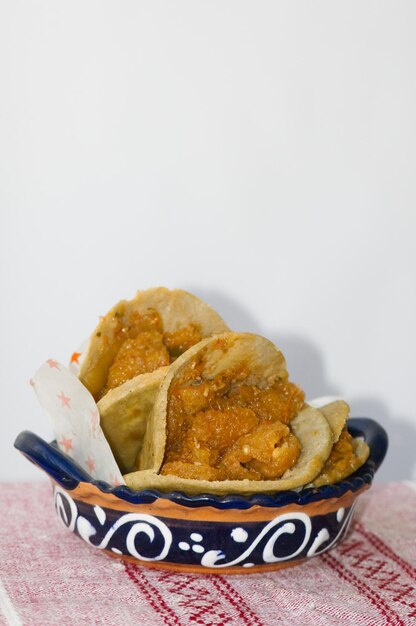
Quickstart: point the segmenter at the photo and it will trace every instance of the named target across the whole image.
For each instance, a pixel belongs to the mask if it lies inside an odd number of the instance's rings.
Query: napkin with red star
[[[51,418],[57,442],[60,449],[72,458],[94,478],[105,481],[112,485],[125,484],[110,447],[101,428],[98,407],[93,397],[82,383],[64,366],[54,359],[49,359],[36,373],[30,382],[33,387],[42,406]]]

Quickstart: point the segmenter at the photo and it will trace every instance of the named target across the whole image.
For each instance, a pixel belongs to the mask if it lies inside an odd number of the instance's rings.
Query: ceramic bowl
[[[15,445],[27,458],[46,472],[52,481],[56,513],[64,525],[91,546],[106,551],[111,555],[134,561],[142,565],[196,573],[243,573],[267,571],[295,565],[330,549],[341,541],[347,532],[358,496],[368,489],[387,451],[387,435],[383,428],[373,420],[365,418],[349,419],[348,427],[352,435],[364,437],[371,449],[368,461],[349,478],[333,485],[272,494],[214,496],[209,494],[187,495],[182,492],[163,493],[153,490],[135,491],[125,486],[112,487],[106,483],[95,480],[53,444],[49,444],[33,433],[24,430],[17,438]]]

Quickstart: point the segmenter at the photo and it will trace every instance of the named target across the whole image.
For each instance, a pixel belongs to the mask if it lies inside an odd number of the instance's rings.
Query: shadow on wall
[[[307,398],[312,398],[329,395],[340,395],[340,388],[329,379],[325,367],[325,361],[317,347],[306,338],[299,335],[281,333],[263,328],[247,310],[227,295],[220,292],[191,287],[187,289],[210,304],[224,319],[233,330],[258,333],[270,339],[281,349],[286,359],[291,380],[297,383],[305,392]],[[369,417],[379,422],[387,431],[389,438],[389,447],[387,455],[377,475],[377,482],[395,481],[416,478],[416,428],[402,418],[391,415],[387,407],[377,398],[350,398],[351,414],[357,417]]]
[[[225,320],[231,329],[244,332],[253,332],[265,336],[278,346],[285,356],[291,380],[297,383],[305,392],[307,398],[312,398],[329,395],[336,395],[340,392],[336,387],[327,377],[324,366],[324,361],[318,349],[307,339],[298,335],[283,333],[278,333],[274,330],[268,330],[260,326],[258,322],[242,307],[227,296],[221,293],[212,291],[205,291],[193,288],[188,290],[197,295],[210,304]]]
[[[247,310],[227,295],[221,292],[210,290],[205,290],[199,287],[192,286],[183,288],[200,298],[210,305],[221,316],[231,329],[238,331],[246,331],[261,334],[261,329],[258,323]]]

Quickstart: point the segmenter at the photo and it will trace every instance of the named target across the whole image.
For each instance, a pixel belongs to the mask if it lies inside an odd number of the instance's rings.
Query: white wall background
[[[375,417],[390,431],[391,449],[378,480],[416,478],[415,343],[416,295],[414,278],[416,209],[416,4],[411,0],[334,2],[278,1],[92,1],[19,0],[0,3],[0,70],[1,344],[1,393],[0,479],[37,480],[41,474],[11,447],[18,431],[28,428],[48,438],[52,433],[27,380],[50,355],[64,362],[95,325],[98,317],[120,298],[133,296],[136,289],[161,284],[189,289],[216,307],[234,329],[256,331],[273,339],[284,350],[293,379],[311,396],[333,393],[342,395],[351,403],[353,414]]]

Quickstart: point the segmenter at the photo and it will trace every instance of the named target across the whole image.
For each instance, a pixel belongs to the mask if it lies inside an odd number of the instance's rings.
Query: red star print
[[[79,364],[79,360],[78,360],[81,355],[81,353],[74,352],[71,357],[70,362],[73,363]]]
[[[115,474],[112,479],[110,484],[115,487],[122,485],[122,484],[117,478]]]
[[[89,456],[87,460],[86,459],[86,464],[88,468],[90,475],[95,469],[95,460]]]
[[[59,370],[59,364],[56,360],[52,359],[48,359],[47,362],[50,368],[55,368]]]
[[[61,403],[62,408],[66,407],[71,408],[70,405],[70,397],[65,396],[64,392],[62,390],[61,393],[57,395],[58,399],[62,402]]]
[[[65,452],[68,453],[70,449],[71,451],[73,448],[72,441],[73,440],[68,438],[62,437],[62,439],[58,442],[61,446],[65,448]]]

